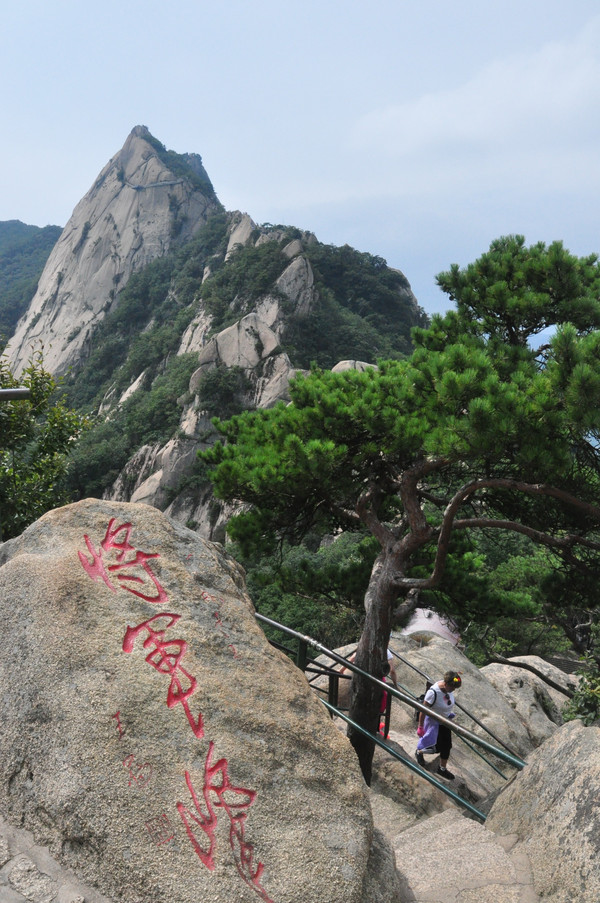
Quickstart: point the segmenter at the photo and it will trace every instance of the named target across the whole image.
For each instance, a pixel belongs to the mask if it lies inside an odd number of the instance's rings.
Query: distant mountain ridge
[[[26,315],[21,319],[7,348],[8,361],[18,376],[26,365],[32,347],[43,343],[46,367],[61,376],[72,366],[77,366],[98,324],[115,303],[119,292],[131,274],[167,252],[174,242],[187,240],[205,222],[209,214],[222,209],[198,155],[180,156],[166,150],[143,125],[132,130],[123,147],[108,163],[75,209],[50,255]]]
[[[0,222],[0,349],[4,346],[4,340],[12,335],[19,319],[26,310],[36,290],[39,279],[49,255],[63,229],[59,226],[51,225],[42,228],[26,224],[18,220]]]

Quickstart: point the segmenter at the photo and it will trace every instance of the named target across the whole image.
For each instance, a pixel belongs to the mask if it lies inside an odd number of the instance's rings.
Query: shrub
[[[600,719],[600,668],[597,662],[587,657],[585,667],[579,672],[580,680],[579,685],[572,699],[568,702],[563,711],[563,717],[565,721],[578,719],[588,727]]]

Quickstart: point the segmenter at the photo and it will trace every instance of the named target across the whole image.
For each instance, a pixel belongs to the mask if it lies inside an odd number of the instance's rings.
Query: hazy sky
[[[406,274],[421,305],[429,312],[448,308],[448,301],[435,285],[435,275],[454,262],[465,265],[483,253],[496,236],[523,233],[528,243],[560,239],[577,255],[600,251],[600,6],[596,0],[362,0],[278,0],[176,0],[171,4],[149,0],[18,0],[1,0],[0,55],[2,141],[0,151],[0,220],[18,219],[33,225],[65,224],[75,206],[136,124],[144,124],[169,150],[200,153],[219,198],[227,209],[247,211],[256,222],[285,223],[313,231],[323,243],[344,244],[381,256]]]

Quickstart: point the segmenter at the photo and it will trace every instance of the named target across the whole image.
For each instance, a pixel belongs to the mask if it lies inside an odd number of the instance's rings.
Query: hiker
[[[436,720],[435,716],[419,712],[419,716],[417,732],[419,739],[416,752],[416,760],[423,769],[425,765],[424,753],[433,754],[439,753],[441,759],[436,773],[448,780],[453,780],[455,776],[447,767],[449,757],[452,744],[452,738],[450,729]],[[431,707],[433,713],[437,713],[449,719],[454,719],[454,691],[460,687],[462,682],[459,674],[455,671],[447,671],[442,679],[432,685],[427,691],[424,697],[424,704]]]

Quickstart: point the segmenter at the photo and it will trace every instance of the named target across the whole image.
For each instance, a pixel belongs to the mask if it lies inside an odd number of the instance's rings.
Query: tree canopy
[[[15,378],[4,359],[0,359],[0,389],[10,389],[19,386],[30,390],[29,398],[10,401],[0,399],[0,542],[15,536],[48,510],[70,500],[64,481],[69,454],[87,423],[87,419],[67,407],[62,401],[53,398],[57,382],[44,368],[41,354],[35,354],[20,381]]]
[[[229,532],[243,545],[295,537],[315,528],[331,531],[365,529],[379,542],[365,598],[365,621],[357,652],[356,664],[378,677],[382,675],[393,617],[415,605],[416,592],[441,585],[454,535],[477,529],[514,531],[548,548],[574,566],[596,557],[600,546],[599,430],[600,426],[600,274],[597,257],[575,258],[558,243],[527,248],[521,236],[498,239],[478,261],[463,270],[454,266],[437,281],[457,304],[457,310],[434,318],[429,328],[413,330],[414,353],[405,361],[383,361],[366,371],[314,372],[292,381],[290,405],[240,415],[217,425],[226,440],[208,453],[217,495],[251,506],[232,520]],[[354,679],[351,718],[376,731],[377,690]],[[350,727],[349,733],[369,782],[372,746]],[[550,327],[555,331],[550,338],[539,335]]]

